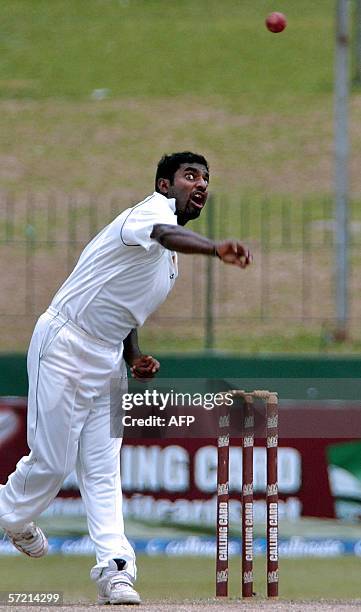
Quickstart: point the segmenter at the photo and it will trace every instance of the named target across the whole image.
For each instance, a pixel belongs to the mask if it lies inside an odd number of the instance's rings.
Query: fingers
[[[253,261],[253,257],[250,251],[244,247],[241,243],[237,242],[232,242],[230,246],[230,257],[227,257],[227,252],[222,259],[227,263],[234,265],[243,269],[250,265]]]
[[[253,257],[249,250],[245,250],[243,254],[239,257],[240,265],[240,267],[245,268],[253,262]]]
[[[160,364],[156,359],[149,355],[143,355],[136,359],[130,369],[132,377],[137,379],[142,380],[153,377],[160,369]]]
[[[149,371],[155,374],[160,368],[160,363],[156,359],[151,356],[144,356],[141,363],[136,366],[138,370]]]
[[[156,360],[154,360],[154,365],[152,371],[154,373],[158,372],[160,368],[160,363]]]
[[[135,372],[131,373],[132,378],[138,381],[143,382],[147,382],[151,380],[154,376],[153,374],[142,375],[138,374],[140,373]]]
[[[242,245],[239,241],[235,240],[227,240],[217,244],[217,253],[224,263],[227,263],[241,268],[245,268],[253,262],[253,257],[249,249]]]

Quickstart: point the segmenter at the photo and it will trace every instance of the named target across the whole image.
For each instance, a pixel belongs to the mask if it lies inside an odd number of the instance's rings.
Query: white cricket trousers
[[[122,357],[123,347],[115,347],[101,340],[93,338],[56,310],[51,307],[38,320],[31,341],[28,353],[29,394],[28,399],[28,445],[31,451],[29,455],[21,459],[5,486],[0,487],[0,526],[10,531],[21,531],[26,524],[35,519],[45,510],[58,493],[65,478],[76,468],[81,495],[86,509],[89,533],[95,546],[98,567],[105,567],[110,559],[121,558],[127,561],[126,571],[135,579],[136,573],[134,552],[124,534],[120,472],[120,456],[121,438],[112,438],[110,434],[110,384],[112,380],[112,392],[119,395],[127,389],[126,368]]]

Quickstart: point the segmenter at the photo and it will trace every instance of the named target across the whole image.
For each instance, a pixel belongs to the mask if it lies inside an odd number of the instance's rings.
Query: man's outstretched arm
[[[165,248],[178,252],[188,254],[201,254],[211,256],[217,256],[226,263],[243,268],[247,267],[252,261],[252,256],[249,250],[239,241],[235,239],[231,239],[220,241],[214,241],[201,235],[179,226],[163,224],[155,224],[150,237],[157,241]]]

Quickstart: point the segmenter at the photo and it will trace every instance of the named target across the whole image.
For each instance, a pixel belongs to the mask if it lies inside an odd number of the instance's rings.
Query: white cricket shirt
[[[154,312],[165,299],[173,286],[178,273],[176,253],[166,249],[150,237],[154,224],[166,224],[177,225],[175,198],[169,199],[159,193],[155,192],[135,206],[124,211],[99,233],[84,249],[74,270],[55,295],[51,305],[62,312],[71,320],[91,335],[117,345],[125,338],[134,327],[141,326],[149,315]]]

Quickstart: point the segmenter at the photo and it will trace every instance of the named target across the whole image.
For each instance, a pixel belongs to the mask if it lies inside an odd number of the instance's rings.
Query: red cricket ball
[[[283,31],[287,27],[287,22],[286,18],[284,14],[279,12],[273,12],[267,16],[266,21],[266,26],[268,30],[274,33],[278,33]]]

